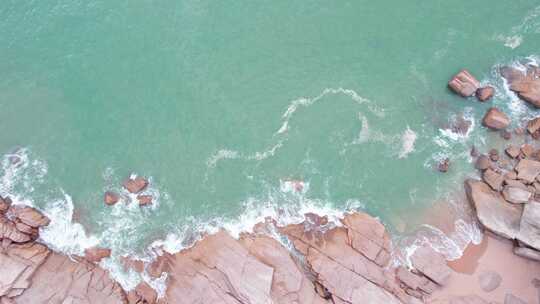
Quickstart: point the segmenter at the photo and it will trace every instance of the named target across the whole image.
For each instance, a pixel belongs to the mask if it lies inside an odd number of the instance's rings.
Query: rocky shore
[[[463,185],[466,196],[486,234],[482,244],[469,246],[460,260],[447,262],[444,257],[426,244],[417,247],[407,258],[407,263],[397,263],[395,257],[397,251],[385,226],[376,218],[361,212],[344,214],[337,224],[318,214],[306,214],[302,223],[279,226],[270,218],[254,227],[252,233],[243,233],[237,240],[224,230],[206,236],[191,247],[174,254],[164,253],[151,263],[124,258],[125,267],[153,279],[166,277],[166,289],[161,296],[145,281],[129,292],[123,289],[98,263],[112,255],[108,248],[88,248],[83,256],[68,256],[53,251],[39,241],[39,228],[49,225],[49,219],[38,210],[27,206],[13,205],[9,197],[0,197],[0,304],[135,303],[236,303],[263,304],[267,303],[346,304],[366,303],[397,304],[437,303],[460,304],[502,303],[507,304],[538,303],[537,289],[540,285],[540,148],[535,141],[540,138],[540,117],[529,121],[524,126],[509,130],[511,120],[499,109],[491,107],[482,120],[483,125],[501,134],[508,144],[503,151],[492,149],[483,153],[475,148],[470,152],[481,179],[467,179]],[[524,71],[503,67],[501,74],[520,98],[534,106],[540,106],[540,69],[531,66]],[[463,97],[475,96],[481,102],[487,102],[495,94],[492,86],[481,86],[471,73],[463,70],[450,80],[449,87]],[[128,192],[135,195],[141,207],[152,204],[152,196],[140,194],[150,183],[142,177],[131,177],[122,184]],[[108,190],[104,195],[105,205],[115,205],[121,198],[119,194]],[[451,169],[451,159],[446,159],[436,168],[443,173]]]

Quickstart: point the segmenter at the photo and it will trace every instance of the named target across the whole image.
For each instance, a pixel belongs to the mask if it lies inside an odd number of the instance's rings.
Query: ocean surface
[[[52,218],[52,224],[41,233],[42,240],[54,248],[70,254],[81,254],[85,247],[97,245],[112,248],[114,257],[103,264],[120,277],[118,258],[124,254],[148,259],[161,247],[174,252],[192,244],[203,233],[223,227],[236,235],[270,215],[283,224],[301,220],[304,212],[317,212],[334,217],[348,210],[364,210],[380,218],[396,236],[419,227],[413,218],[440,201],[452,201],[453,193],[461,190],[463,177],[472,174],[469,152],[472,144],[483,150],[500,138],[479,124],[486,109],[494,104],[509,114],[514,121],[535,113],[509,92],[497,72],[498,66],[540,61],[540,5],[537,0],[483,1],[195,1],[179,0],[149,1],[16,1],[6,0],[0,7],[0,150],[0,195],[11,195],[17,203],[33,204]],[[468,68],[477,78],[498,88],[495,98],[486,104],[458,97],[447,89],[447,80],[462,68]],[[119,185],[132,174],[150,178],[151,186],[146,192],[154,196],[153,207],[141,208]],[[103,193],[109,189],[123,194],[123,201],[111,208],[103,204]],[[469,121],[470,129],[463,135],[452,130],[453,121]],[[447,157],[451,160],[450,171],[443,175],[434,169],[439,161]],[[463,222],[462,231],[474,231]],[[130,288],[130,278],[120,281]]]

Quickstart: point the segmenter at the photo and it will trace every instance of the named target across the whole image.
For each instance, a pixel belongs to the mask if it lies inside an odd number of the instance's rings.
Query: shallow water
[[[212,231],[222,226],[237,234],[268,214],[286,221],[300,220],[302,212],[315,211],[337,215],[347,209],[363,209],[381,218],[394,231],[407,222],[407,216],[416,214],[460,188],[463,176],[471,173],[468,152],[472,143],[482,148],[486,141],[498,138],[481,127],[479,121],[487,107],[496,104],[515,119],[533,113],[504,88],[504,84],[496,72],[496,66],[525,60],[536,61],[540,52],[540,7],[537,1],[507,1],[493,5],[491,1],[379,1],[329,2],[251,1],[220,2],[212,1],[106,1],[9,1],[0,6],[0,130],[0,152],[4,154],[0,193],[43,208],[53,219],[53,225],[41,235],[47,243],[66,252],[79,253],[84,247],[97,244],[112,247],[115,254],[147,254],[149,245],[166,243],[173,250],[189,244],[201,229]],[[142,209],[126,201],[112,208],[103,205],[103,192],[110,189],[120,191],[121,180],[134,173],[152,178],[150,192],[158,199],[152,208]],[[446,89],[447,80],[463,67],[498,89],[494,100],[485,104],[459,98]],[[459,135],[443,129],[460,114],[473,123],[468,135]],[[450,172],[441,174],[432,169],[438,160],[449,156],[452,162]],[[292,189],[291,179],[305,182],[300,194]],[[8,159],[14,153],[23,160],[14,165]],[[73,212],[77,224],[73,225],[70,218]]]

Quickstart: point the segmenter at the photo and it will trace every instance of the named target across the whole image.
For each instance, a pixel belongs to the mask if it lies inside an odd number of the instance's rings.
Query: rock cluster
[[[0,197],[0,237],[2,244],[0,252],[0,303],[5,304],[87,303],[127,303],[124,291],[117,283],[110,279],[108,275],[104,270],[81,258],[73,258],[53,252],[45,246],[34,241],[39,237],[39,228],[49,224],[49,219],[35,208],[24,206],[12,205],[10,199]]]
[[[140,194],[148,187],[149,183],[148,180],[142,177],[138,176],[134,178],[128,177],[122,184],[123,188],[132,194],[137,194],[137,200],[140,206],[147,206],[152,204],[153,196],[145,194]],[[104,194],[104,203],[107,205],[115,205],[120,199],[120,195],[113,191],[106,191]]]
[[[468,179],[465,183],[465,188],[468,199],[473,206],[480,222],[485,228],[498,235],[516,241],[515,253],[528,258],[540,260],[540,204],[540,149],[536,149],[530,144],[524,144],[520,146],[510,145],[505,149],[506,156],[494,159],[483,155],[478,156],[475,167],[482,172],[482,180]],[[538,118],[528,122],[530,136],[539,130],[534,126],[539,122]]]
[[[456,93],[464,97],[469,97],[475,95],[479,101],[485,101],[491,98],[494,94],[494,88],[490,86],[480,87],[480,83],[468,70],[462,70],[454,76],[448,83],[448,86]]]

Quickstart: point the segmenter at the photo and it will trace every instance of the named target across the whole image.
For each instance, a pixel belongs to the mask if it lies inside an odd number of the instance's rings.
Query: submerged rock
[[[496,130],[500,130],[505,129],[509,126],[510,122],[510,120],[507,115],[498,109],[494,107],[491,107],[486,113],[482,121],[483,125],[491,129]]]
[[[131,193],[138,193],[142,191],[147,187],[149,183],[148,182],[145,178],[138,176],[133,179],[129,178],[124,181],[123,183],[123,187]]]
[[[490,292],[496,289],[501,285],[502,279],[501,275],[493,271],[487,271],[482,273],[481,273],[478,279],[480,287],[486,292]]]
[[[449,158],[446,158],[439,162],[438,167],[438,171],[443,172],[447,172],[449,170],[450,162]]]
[[[479,101],[486,101],[492,98],[494,94],[495,91],[493,87],[489,86],[484,87],[480,88],[476,91],[476,97],[477,97]]]
[[[472,76],[467,70],[462,70],[457,74],[449,81],[448,86],[456,93],[464,97],[468,97],[474,95],[480,85],[479,81]]]

